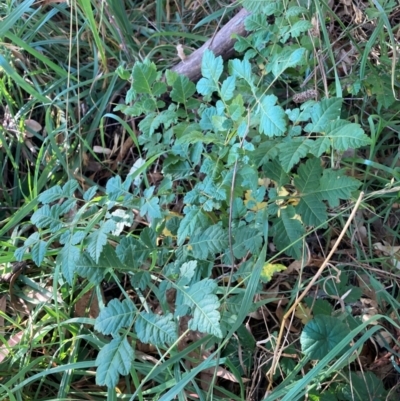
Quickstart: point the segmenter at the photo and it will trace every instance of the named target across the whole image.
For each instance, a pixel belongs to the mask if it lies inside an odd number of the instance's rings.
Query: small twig
[[[307,294],[312,287],[319,278],[332,257],[343,238],[353,219],[354,218],[364,196],[364,192],[361,192],[354,207],[352,212],[349,217],[344,227],[331,250],[327,257],[313,278],[309,283],[300,296],[296,300],[289,310],[285,314],[282,319],[279,333],[276,344],[272,365],[268,373],[268,377],[269,381],[268,391],[272,390],[273,380],[273,376],[275,373],[276,368],[283,351],[283,346],[281,349],[281,343],[286,322],[288,318],[294,311],[299,304]]]

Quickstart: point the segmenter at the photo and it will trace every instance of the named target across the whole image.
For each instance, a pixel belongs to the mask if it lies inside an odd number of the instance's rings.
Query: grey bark
[[[172,68],[172,71],[185,75],[192,81],[197,82],[201,77],[201,63],[203,54],[206,49],[212,50],[216,57],[221,55],[224,59],[226,59],[232,56],[234,52],[234,45],[235,39],[232,38],[232,34],[237,34],[241,36],[246,36],[246,31],[244,27],[244,19],[251,14],[248,10],[243,9],[238,13],[225,25],[217,32],[215,36],[206,42],[200,48],[196,50],[184,60]]]

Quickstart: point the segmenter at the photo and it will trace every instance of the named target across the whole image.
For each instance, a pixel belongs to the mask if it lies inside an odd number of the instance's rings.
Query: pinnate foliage
[[[253,34],[236,42],[236,50],[243,52],[243,58],[231,60],[226,64],[209,50],[205,51],[202,62],[202,76],[197,85],[171,71],[162,74],[150,60],[135,63],[130,75],[131,86],[124,103],[114,108],[130,117],[140,117],[138,141],[147,160],[159,158],[162,163],[162,180],[158,185],[138,184],[133,173],[110,178],[102,191],[96,187],[83,191],[75,179],[49,189],[39,196],[40,205],[30,220],[40,230],[31,235],[14,254],[21,261],[29,250],[35,263],[40,266],[53,244],[61,244],[56,262],[69,286],[80,276],[97,286],[111,271],[124,272],[137,292],[151,292],[161,305],[161,310],[156,312],[143,296],[139,305],[129,298],[109,301],[95,321],[95,330],[111,338],[101,349],[96,360],[98,384],[114,388],[120,375],[127,375],[132,367],[135,340],[165,348],[174,347],[182,334],[182,317],[187,320],[187,329],[216,340],[223,338],[229,325],[237,319],[237,310],[227,307],[237,295],[230,294],[211,273],[216,260],[228,268],[245,259],[249,275],[264,243],[272,241],[278,251],[299,260],[304,255],[304,239],[311,228],[326,227],[329,210],[353,198],[362,183],[342,169],[334,169],[320,157],[368,145],[370,141],[360,125],[346,121],[342,114],[343,99],[337,98],[311,100],[295,108],[284,108],[276,95],[266,91],[264,87],[289,71],[300,74],[306,64],[307,50],[289,39],[299,37],[310,28],[310,23],[301,19],[302,7],[283,17],[280,2],[248,2],[249,8],[281,19],[281,28],[268,26],[266,19],[255,13],[247,19],[246,26]],[[315,321],[306,328],[302,338],[303,353],[317,359],[333,347],[336,340],[335,321]],[[283,265],[265,264],[262,281],[269,281],[273,274],[284,269]],[[148,226],[139,233],[129,230],[135,218],[138,213]],[[183,200],[181,213],[169,211],[177,197]],[[264,57],[271,61],[262,73],[256,71]],[[317,336],[312,333],[324,327]],[[166,105],[166,93],[171,99]]]

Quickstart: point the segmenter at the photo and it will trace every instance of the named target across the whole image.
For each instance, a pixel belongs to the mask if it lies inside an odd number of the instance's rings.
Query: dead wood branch
[[[243,8],[239,13],[234,16],[227,24],[223,26],[214,37],[206,42],[183,61],[172,68],[172,70],[180,74],[187,76],[190,80],[195,82],[199,80],[201,76],[201,63],[203,54],[206,49],[212,50],[216,57],[221,55],[224,59],[230,58],[234,52],[233,46],[235,41],[232,37],[233,34],[244,36],[246,36],[246,31],[244,27],[244,19],[251,14]]]

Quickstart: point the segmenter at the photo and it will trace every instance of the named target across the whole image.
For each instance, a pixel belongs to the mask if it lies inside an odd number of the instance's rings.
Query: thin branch
[[[203,44],[200,48],[196,50],[184,60],[172,68],[173,71],[186,76],[192,81],[198,81],[201,76],[201,63],[203,54],[206,49],[212,50],[216,57],[221,55],[224,59],[226,59],[232,56],[234,52],[234,45],[235,39],[231,36],[235,34],[246,37],[247,33],[244,26],[244,22],[247,16],[251,14],[248,10],[243,9],[237,14],[209,40]]]

